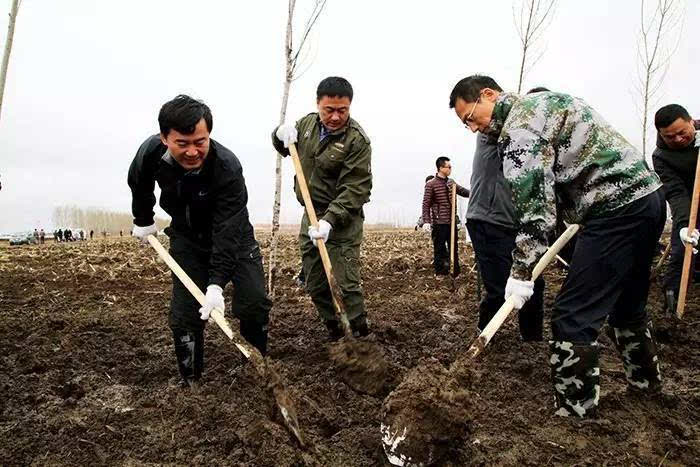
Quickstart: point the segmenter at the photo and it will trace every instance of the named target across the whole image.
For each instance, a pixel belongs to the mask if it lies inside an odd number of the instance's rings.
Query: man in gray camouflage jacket
[[[503,173],[511,188],[518,228],[510,277],[506,285],[505,297],[513,296],[519,310],[533,293],[532,271],[538,259],[547,249],[547,234],[555,229],[557,213],[567,222],[582,226],[571,262],[569,273],[554,303],[550,357],[557,415],[585,417],[595,415],[600,393],[597,336],[606,318],[613,329],[617,348],[621,354],[629,388],[643,394],[658,394],[662,387],[653,329],[646,313],[650,269],[655,248],[665,220],[665,205],[659,191],[661,185],[658,176],[650,170],[639,152],[582,100],[563,93],[541,92],[524,96],[501,92],[484,85],[485,76],[470,76],[460,81],[451,92],[450,105],[466,127],[497,138],[503,162]]]

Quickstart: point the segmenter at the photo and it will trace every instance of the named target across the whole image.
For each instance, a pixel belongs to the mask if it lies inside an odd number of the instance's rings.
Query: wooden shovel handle
[[[450,274],[454,279],[455,261],[455,236],[456,224],[455,226],[456,218],[456,182],[453,181],[451,189],[451,224],[450,243]]]
[[[474,342],[467,351],[467,355],[470,359],[476,357],[486,346],[514,308],[515,304],[512,296],[507,299]],[[545,253],[540,259],[533,270],[532,275],[532,281],[536,280],[544,270],[571,238],[576,234],[579,229],[579,225],[572,223],[566,230]]]
[[[676,314],[679,319],[683,317],[690,274],[690,270],[693,257],[693,244],[687,244],[685,250],[684,259]],[[700,152],[697,158],[696,169],[693,192],[689,216],[688,230],[688,234],[692,234],[693,230],[695,230],[697,225],[697,215],[700,196]]]
[[[333,303],[344,330],[346,336],[352,336],[352,333],[343,302],[341,289],[334,277],[332,265],[325,243],[322,239],[317,239],[316,242],[329,285]],[[318,220],[316,214],[295,144],[293,143],[289,145],[289,150],[294,166],[297,183],[300,189],[309,221],[314,228],[318,228]]]
[[[154,235],[148,235],[147,239],[150,244],[156,251],[160,257],[199,303],[204,306],[206,300],[205,295],[161,244]],[[229,339],[233,339],[234,333],[223,314],[223,310],[217,308],[212,311],[210,316],[226,335]],[[237,347],[246,358],[250,358],[251,350],[238,343],[234,343]]]

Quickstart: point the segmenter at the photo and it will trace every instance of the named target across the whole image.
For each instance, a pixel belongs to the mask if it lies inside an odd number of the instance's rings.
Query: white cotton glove
[[[143,243],[148,243],[147,239],[148,235],[157,235],[157,228],[154,222],[154,224],[147,226],[143,227],[134,225],[133,228],[133,236],[139,239]]]
[[[505,289],[505,300],[512,296],[514,300],[516,310],[521,309],[534,292],[534,281],[524,281],[509,277]]]
[[[689,243],[693,245],[693,253],[696,254],[698,250],[696,248],[698,245],[698,241],[700,238],[700,232],[696,229],[693,230],[692,235],[688,236],[688,228],[684,226],[680,231],[679,235],[682,242],[686,247]]]
[[[332,225],[323,219],[318,221],[318,229],[314,228],[313,226],[309,226],[308,230],[308,234],[312,241],[314,246],[317,246],[317,240],[321,238],[324,242],[327,242],[330,232],[332,229]]]
[[[422,227],[422,230],[425,232],[431,232],[432,228],[431,224],[429,223],[424,223]]]
[[[199,310],[201,320],[207,321],[214,309],[220,309],[223,315],[225,308],[225,304],[222,287],[212,284],[207,287],[205,299],[205,303]]]
[[[283,142],[285,148],[288,148],[291,143],[296,143],[297,141],[298,133],[296,128],[293,124],[285,123],[280,125],[276,131],[276,136],[279,140]]]

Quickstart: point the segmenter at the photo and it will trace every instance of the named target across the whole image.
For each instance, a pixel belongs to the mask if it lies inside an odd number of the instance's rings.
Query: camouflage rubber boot
[[[653,326],[650,321],[648,324],[634,328],[614,328],[615,338],[615,345],[622,356],[624,369],[627,381],[631,390],[655,394],[660,393],[662,381]]]
[[[600,372],[598,356],[598,342],[590,344],[576,344],[565,341],[550,341],[550,364],[552,371],[552,377],[555,393],[555,415],[566,416],[590,417],[596,415],[600,394]]]
[[[187,331],[180,329],[172,329],[173,334],[176,358],[181,378],[181,385],[184,387],[194,385],[201,377],[203,366],[203,331]]]

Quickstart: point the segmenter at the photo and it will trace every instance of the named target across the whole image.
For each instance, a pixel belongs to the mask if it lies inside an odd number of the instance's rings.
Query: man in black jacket
[[[147,236],[157,232],[154,221],[155,181],[161,189],[160,206],[173,218],[165,233],[170,237],[170,253],[201,290],[206,287],[206,303],[201,308],[181,282],[173,274],[173,291],[170,309],[169,322],[173,335],[178,368],[184,385],[192,384],[201,377],[203,365],[204,328],[212,310],[225,308],[223,289],[230,280],[234,285],[232,311],[240,320],[240,331],[243,337],[265,355],[267,347],[267,326],[271,302],[266,295],[261,255],[247,211],[247,192],[240,162],[233,153],[210,137],[212,118],[210,110],[205,104],[183,94],[163,105],[158,118],[161,134],[149,137],[140,147],[130,167],[128,181],[132,194],[132,209],[134,217],[133,235],[145,242]]]
[[[700,129],[700,120],[692,120],[686,109],[676,103],[659,108],[655,116],[655,125],[658,130],[657,147],[653,154],[653,165],[663,184],[663,190],[667,201],[670,205],[673,220],[670,262],[664,282],[666,310],[673,313],[676,308],[684,257],[685,244],[689,242],[697,246],[699,231],[687,232],[698,152],[698,146],[700,142],[696,136],[696,131]]]

